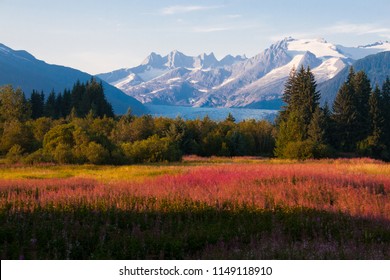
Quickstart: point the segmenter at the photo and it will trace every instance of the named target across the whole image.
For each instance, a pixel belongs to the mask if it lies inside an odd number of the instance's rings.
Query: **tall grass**
[[[224,162],[220,164],[192,166],[149,166],[128,167],[128,174],[121,179],[115,174],[116,169],[112,167],[100,168],[97,173],[87,173],[86,179],[78,171],[68,178],[21,179],[17,176],[12,179],[0,179],[0,253],[2,258],[116,259],[193,258],[250,258],[317,259],[335,258],[390,259],[390,176],[387,172],[388,165],[379,162],[342,160],[344,161],[315,161],[307,163],[247,162]],[[380,168],[385,172],[371,172],[373,166]],[[121,175],[125,167],[119,167],[117,173]],[[101,174],[108,174],[106,180]]]

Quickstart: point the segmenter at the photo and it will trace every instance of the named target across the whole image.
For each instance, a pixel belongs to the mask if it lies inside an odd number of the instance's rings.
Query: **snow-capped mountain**
[[[302,65],[306,67],[310,66],[319,84],[335,77],[338,73],[357,59],[383,51],[390,50],[390,42],[379,42],[374,44],[352,48],[345,47],[329,43],[323,39],[294,39],[290,37],[275,43],[265,50],[254,57],[248,58],[241,56],[234,57],[229,55],[218,62],[213,53],[208,55],[204,54],[195,57],[187,56],[175,50],[164,57],[155,53],[150,54],[138,67],[118,70],[98,76],[104,80],[117,87],[129,95],[134,97],[143,103],[171,105],[180,105],[202,107],[236,107],[269,108],[268,104],[281,105],[274,101],[280,99],[283,91],[284,84],[292,68],[298,68]]]

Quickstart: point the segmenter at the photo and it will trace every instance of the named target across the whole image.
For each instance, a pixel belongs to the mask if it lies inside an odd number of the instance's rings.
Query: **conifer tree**
[[[325,139],[324,139],[326,143],[333,147],[335,146],[334,143],[335,143],[334,138],[334,134],[335,126],[334,122],[332,118],[332,113],[327,102],[326,101],[322,109],[324,121],[323,122],[324,127],[323,127],[325,135],[324,134]]]
[[[309,67],[306,69],[302,66],[297,73],[293,68],[284,89],[283,99],[286,103],[281,112],[279,118],[279,125],[278,135],[276,141],[275,155],[282,157],[292,157],[299,156],[308,157],[311,152],[307,149],[308,153],[304,152],[300,155],[300,153],[295,154],[291,154],[296,147],[303,147],[307,144],[305,140],[309,140],[309,126],[311,135],[315,140],[324,138],[323,131],[323,122],[320,115],[319,102],[320,97],[319,93],[316,89],[316,82],[314,76],[311,72]],[[317,110],[318,115],[316,120],[312,123],[313,116]]]
[[[381,93],[378,85],[377,84],[374,90],[370,95],[369,98],[369,107],[370,131],[370,135],[375,138],[378,142],[382,140],[383,132],[383,125],[384,121],[383,117],[382,112],[380,109],[381,97]]]
[[[308,129],[308,138],[314,143],[319,144],[323,144],[325,141],[325,118],[324,113],[318,105],[313,115],[310,123]]]
[[[368,136],[370,128],[369,109],[370,111],[369,105],[369,101],[371,92],[371,88],[370,81],[367,76],[365,72],[359,71],[354,75],[352,83],[353,92],[354,100],[356,108],[356,138],[357,136],[356,142],[366,138]]]
[[[233,115],[229,112],[228,116],[226,117],[225,122],[229,122],[234,123],[236,120]]]
[[[49,95],[45,103],[44,112],[45,116],[48,117],[53,118],[53,119],[57,118],[56,107],[57,107],[56,96],[54,90],[52,90]]]
[[[384,142],[387,143],[388,148],[390,149],[390,79],[388,76],[383,84],[382,89],[381,111],[383,112],[384,123],[383,128],[383,134]]]
[[[31,117],[32,119],[36,119],[42,117],[44,114],[44,96],[43,92],[41,93],[39,93],[36,91],[34,89],[29,100],[30,105],[31,109]]]
[[[80,117],[82,117],[83,116],[80,110],[82,99],[85,92],[85,85],[83,84],[78,80],[74,86],[73,87],[71,94],[71,107],[74,108],[75,108],[77,116]]]
[[[356,135],[355,137],[356,130],[357,116],[357,112],[353,98],[353,93],[351,88],[346,81],[341,87],[338,92],[333,105],[333,113],[332,118],[334,122],[336,127],[334,135],[335,137],[335,142],[341,150],[346,151],[351,151],[354,149],[356,142]]]
[[[63,117],[70,115],[72,108],[72,99],[70,90],[66,89],[65,89],[63,93],[62,98],[61,112]]]
[[[55,106],[55,111],[54,118],[57,119],[63,117],[67,117],[63,115],[62,114],[62,109],[63,101],[62,94],[60,93],[58,93],[57,97],[56,95]]]
[[[365,155],[370,156],[377,158],[381,158],[386,157],[387,149],[385,143],[382,141],[384,140],[383,133],[383,127],[384,123],[383,112],[380,107],[382,97],[378,84],[372,92],[369,97],[369,135],[362,141],[358,142],[359,152]]]

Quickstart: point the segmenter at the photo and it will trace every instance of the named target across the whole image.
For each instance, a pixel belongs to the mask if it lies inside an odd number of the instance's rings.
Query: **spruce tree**
[[[354,139],[353,134],[355,133],[355,129],[357,120],[357,114],[355,105],[353,101],[353,97],[351,88],[349,87],[347,83],[344,83],[339,90],[334,102],[333,107],[333,113],[332,118],[336,126],[334,135],[337,146],[339,148],[343,151],[351,151],[354,149],[356,141]]]
[[[325,143],[326,143],[333,147],[335,146],[334,135],[335,126],[334,122],[332,118],[332,113],[329,107],[328,102],[325,102],[325,103],[322,110],[323,114],[323,122],[324,128],[323,126],[324,132],[324,139]]]
[[[29,100],[30,105],[31,109],[31,117],[32,119],[36,119],[42,117],[44,114],[44,96],[43,92],[41,93],[39,93],[36,91],[34,89]]]
[[[49,95],[45,103],[44,112],[45,116],[51,118],[55,119],[57,115],[56,110],[56,105],[57,107],[56,100],[56,95],[54,91],[55,90],[52,90]]]
[[[284,88],[284,92],[282,98],[282,99],[287,106],[283,107],[287,110],[287,108],[291,107],[291,97],[293,94],[295,90],[294,89],[296,74],[296,72],[295,65],[290,72],[289,77],[285,84]]]
[[[63,93],[62,98],[61,113],[63,117],[67,117],[71,113],[72,107],[72,99],[70,90],[66,89],[65,89]]]
[[[390,79],[388,76],[382,86],[382,93],[381,110],[383,113],[384,122],[383,129],[383,135],[384,141],[387,145],[390,150]]]
[[[305,130],[307,130],[312,118],[315,111],[319,106],[319,102],[320,96],[318,91],[316,91],[316,82],[314,76],[311,72],[309,66],[306,71],[302,66],[297,76],[296,83],[296,88],[298,99],[296,106],[295,104],[296,109],[302,116],[304,122]]]
[[[378,144],[383,141],[383,128],[384,120],[381,109],[380,110],[381,97],[381,93],[378,85],[377,84],[374,90],[370,95],[369,98],[369,115],[370,125],[369,134],[371,138],[372,136],[373,141]]]
[[[83,96],[85,93],[85,85],[83,84],[78,80],[74,86],[73,87],[71,94],[71,108],[75,108],[76,112],[76,114],[78,117],[82,117],[83,116],[80,110],[83,97]]]
[[[387,148],[384,142],[383,126],[384,124],[383,112],[380,105],[382,101],[381,93],[378,84],[372,92],[369,97],[369,135],[362,141],[358,142],[359,152],[366,156],[369,156],[377,158],[382,158],[387,159]]]
[[[357,116],[356,114],[356,140],[357,142],[367,137],[369,133],[370,128],[369,109],[370,111],[369,105],[369,101],[371,92],[371,88],[370,81],[364,71],[359,71],[354,75],[352,83],[353,93]]]
[[[325,118],[324,113],[318,105],[313,115],[310,123],[308,129],[308,137],[312,142],[317,144],[321,144],[325,143]]]
[[[63,117],[67,117],[63,115],[62,114],[62,109],[63,101],[62,94],[60,93],[58,93],[56,97],[55,106],[55,111],[54,118],[57,119]]]
[[[309,128],[311,125],[310,132],[315,139],[324,138],[324,135],[313,135],[317,133],[322,134],[323,122],[318,119],[312,124],[313,115],[319,110],[319,103],[320,95],[316,88],[316,81],[309,67],[306,69],[302,66],[297,73],[293,69],[286,84],[283,99],[286,103],[280,113],[278,126],[279,126],[276,142],[275,155],[281,157],[291,157],[300,156],[307,158],[311,150],[304,147],[309,139]],[[302,153],[294,153],[294,148],[301,148],[306,151]]]

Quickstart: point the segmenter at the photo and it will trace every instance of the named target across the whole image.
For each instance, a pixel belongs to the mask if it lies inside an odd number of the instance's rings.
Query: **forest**
[[[66,89],[61,93],[52,92],[46,97],[43,92],[34,91],[28,100],[20,89],[4,86],[0,90],[0,154],[9,163],[20,162],[30,164],[45,162],[65,164],[81,164],[85,163],[122,165],[127,164],[180,161],[183,155],[216,156],[249,156],[272,157],[295,159],[353,157],[361,156],[389,160],[390,124],[390,79],[386,80],[382,86],[376,85],[372,88],[371,83],[364,71],[356,72],[351,68],[348,78],[339,90],[335,100],[331,107],[326,103],[320,107],[320,94],[316,89],[316,81],[309,68],[302,67],[297,70],[293,68],[285,85],[283,96],[284,104],[275,122],[248,120],[237,123],[231,113],[224,121],[216,122],[207,117],[194,120],[172,119],[160,117],[154,118],[149,115],[134,116],[129,109],[127,114],[115,117],[111,106],[105,98],[102,84],[93,79],[85,83],[76,82],[72,89]]]

